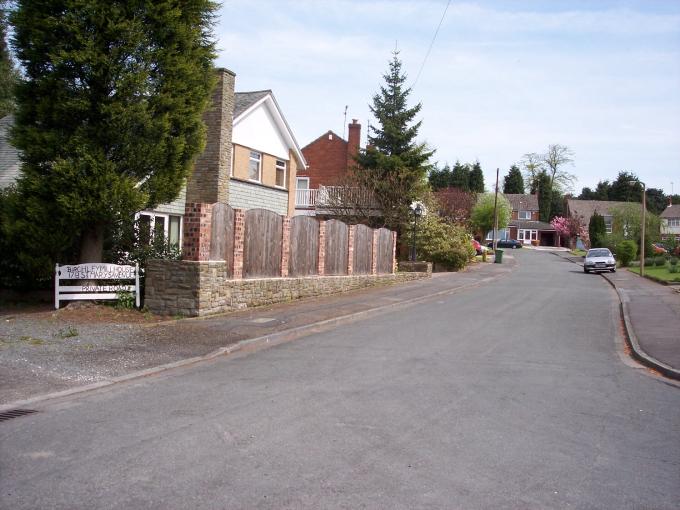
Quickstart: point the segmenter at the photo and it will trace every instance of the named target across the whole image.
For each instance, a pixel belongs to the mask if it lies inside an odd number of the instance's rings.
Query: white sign
[[[97,263],[55,266],[55,309],[59,308],[60,301],[97,299],[98,300],[117,300],[120,292],[133,292],[135,296],[136,307],[140,308],[139,275],[138,263],[134,266]],[[135,284],[121,284],[115,283],[111,285],[99,284],[95,280],[134,280]],[[87,284],[62,285],[59,283],[66,280],[88,280]]]

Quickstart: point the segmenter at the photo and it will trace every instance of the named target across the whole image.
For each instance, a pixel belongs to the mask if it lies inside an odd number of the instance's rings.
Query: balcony
[[[296,189],[296,208],[301,209],[313,209],[326,211],[341,209],[368,209],[374,211],[378,209],[377,203],[370,192],[356,188],[340,186],[321,186],[317,189]]]

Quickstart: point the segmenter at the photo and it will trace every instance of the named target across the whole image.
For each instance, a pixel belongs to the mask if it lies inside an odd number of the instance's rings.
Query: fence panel
[[[373,229],[365,225],[356,225],[354,244],[354,256],[353,267],[354,274],[370,274],[372,269],[372,241]]]
[[[314,217],[308,216],[294,216],[290,222],[290,241],[289,264],[289,276],[293,277],[314,275],[318,274],[319,236],[319,222]]]
[[[348,243],[349,229],[348,225],[338,220],[330,220],[326,222],[325,261],[325,275],[343,275],[347,274],[348,258]]]
[[[248,278],[259,277],[280,277],[283,217],[270,210],[260,209],[249,209],[245,214],[244,247],[244,277]]]
[[[393,267],[393,254],[392,233],[389,229],[383,228],[378,229],[377,256],[377,270],[378,274],[383,274],[392,273]]]
[[[227,262],[228,271],[228,275],[232,277],[234,242],[234,212],[232,207],[226,204],[218,203],[213,206],[211,233],[210,260],[223,260]]]

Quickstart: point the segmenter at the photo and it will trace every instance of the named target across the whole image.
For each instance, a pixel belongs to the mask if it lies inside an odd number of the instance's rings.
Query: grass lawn
[[[571,249],[571,254],[575,256],[585,256],[587,252],[585,250],[577,249],[573,249],[572,251]]]
[[[669,273],[668,266],[664,267],[654,266],[645,266],[645,276],[654,279],[665,282],[680,282],[680,273]],[[640,273],[640,267],[631,267],[627,269],[636,274]]]

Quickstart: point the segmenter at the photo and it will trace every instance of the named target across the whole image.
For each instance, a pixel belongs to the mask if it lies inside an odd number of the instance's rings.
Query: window
[[[261,161],[262,157],[260,153],[252,151],[251,150],[249,158],[249,164],[248,175],[249,179],[260,182],[261,180]]]
[[[497,232],[497,240],[506,240],[510,239],[509,230],[510,229],[499,229]],[[487,232],[486,240],[488,241],[492,241],[493,239],[493,230],[491,230]]]
[[[179,246],[182,240],[182,216],[157,213],[144,212],[137,215],[138,236],[140,244],[145,245],[150,245],[152,241],[158,240]]]
[[[179,245],[181,236],[181,216],[170,216],[168,241],[171,244]]]
[[[282,187],[286,187],[286,162],[282,160],[276,160],[276,186]]]
[[[668,218],[667,223],[669,227],[680,227],[680,218]]]
[[[305,177],[298,177],[296,180],[296,189],[302,190],[306,190],[309,189],[309,178]]]
[[[527,220],[531,220],[531,211],[524,211],[520,210],[518,213],[518,219]]]
[[[604,217],[604,219],[605,224],[607,233],[610,234],[612,233],[612,226],[613,220],[611,216],[608,216]]]

